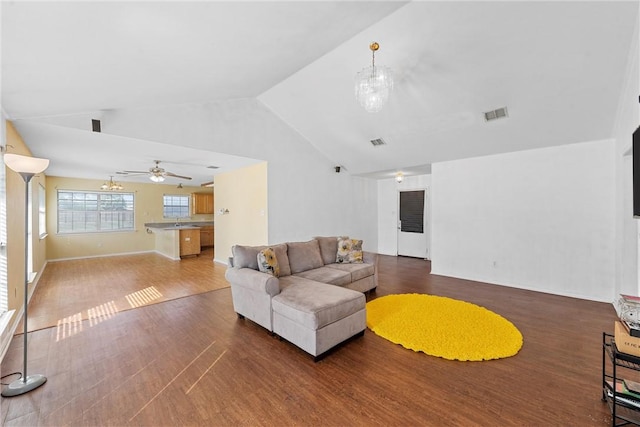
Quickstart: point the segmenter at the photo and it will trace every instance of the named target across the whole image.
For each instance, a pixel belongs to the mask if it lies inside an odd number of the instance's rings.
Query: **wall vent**
[[[373,146],[375,147],[383,145],[386,145],[386,142],[381,138],[377,138],[379,139],[374,139],[370,141]]]
[[[502,118],[504,118],[508,117],[508,114],[507,107],[503,107],[495,110],[489,111],[484,113],[485,121],[490,121]]]

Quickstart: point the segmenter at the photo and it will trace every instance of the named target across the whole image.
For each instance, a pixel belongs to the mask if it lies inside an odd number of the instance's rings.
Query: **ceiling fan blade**
[[[126,170],[121,172],[115,172],[118,174],[147,174],[150,172],[146,171],[130,171]]]
[[[177,175],[170,172],[166,172],[165,170],[165,175],[167,176],[179,178],[184,179],[191,180],[192,178],[190,177]]]

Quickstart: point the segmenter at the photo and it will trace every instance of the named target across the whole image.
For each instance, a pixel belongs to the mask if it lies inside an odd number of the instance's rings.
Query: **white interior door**
[[[398,211],[399,215],[398,222],[398,255],[429,259],[427,226],[428,224],[426,212],[427,200],[426,190],[422,189],[423,190],[399,191],[398,204],[399,204]]]

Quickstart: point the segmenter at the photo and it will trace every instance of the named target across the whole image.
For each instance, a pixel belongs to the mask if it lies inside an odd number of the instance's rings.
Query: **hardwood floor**
[[[123,311],[94,325],[84,320],[80,331],[61,340],[54,327],[29,333],[29,372],[46,374],[48,383],[24,396],[1,399],[2,425],[163,426],[203,425],[210,426],[310,425],[533,426],[603,426],[611,423],[607,405],[601,401],[601,331],[612,331],[615,314],[612,305],[480,283],[430,275],[430,262],[416,259],[380,256],[380,287],[369,298],[394,293],[428,293],[461,299],[487,307],[511,320],[524,335],[524,347],[515,357],[487,362],[454,362],[414,352],[388,342],[367,330],[364,336],[342,346],[317,363],[297,347],[271,336],[264,328],[234,315],[229,288]],[[21,370],[22,340],[17,336],[1,366],[3,374]],[[225,273],[222,265],[214,265],[211,280],[218,280]]]

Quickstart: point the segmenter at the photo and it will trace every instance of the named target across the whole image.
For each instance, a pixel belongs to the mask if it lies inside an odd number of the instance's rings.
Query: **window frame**
[[[131,232],[136,231],[136,198],[134,192],[95,191],[59,189],[56,194],[57,220],[57,234],[83,234],[106,233]],[[96,218],[95,223],[95,229],[86,229],[87,220],[85,215],[85,228],[81,229],[61,230],[61,200],[60,193],[79,193],[84,194],[83,202],[87,202],[86,195],[96,195],[95,199],[96,209],[87,211],[93,212]],[[100,209],[103,204],[102,196],[112,196],[115,195],[130,196],[132,200],[122,200],[126,207],[122,212],[131,212],[131,227],[109,228],[103,228],[102,223],[102,213],[109,212],[118,212],[118,211]],[[74,212],[87,212],[86,209],[74,211],[73,209],[67,210],[62,210],[71,212],[72,216]],[[129,222],[126,219],[121,222]],[[73,195],[72,197],[72,206],[73,204]],[[130,209],[128,209],[129,203],[130,203]]]
[[[162,205],[163,219],[176,219],[191,218],[192,198],[190,194],[163,194]],[[175,198],[186,199],[187,203],[186,208],[186,214],[174,215],[167,215],[167,207],[174,209],[178,209],[182,210],[185,206],[181,204],[177,205],[167,205],[167,198]]]

